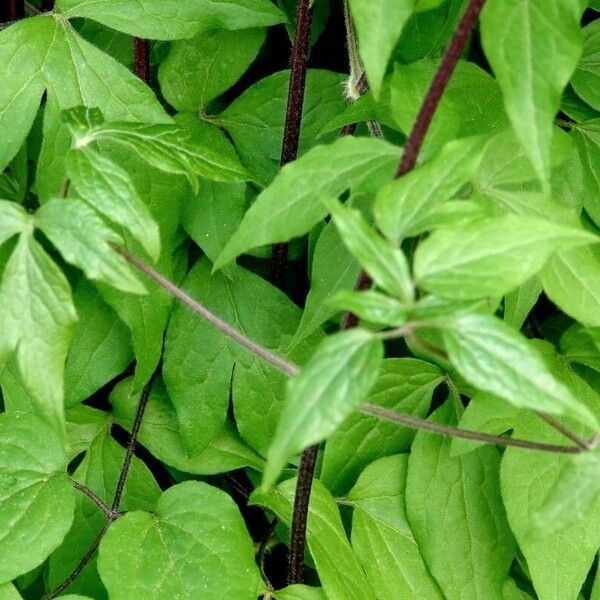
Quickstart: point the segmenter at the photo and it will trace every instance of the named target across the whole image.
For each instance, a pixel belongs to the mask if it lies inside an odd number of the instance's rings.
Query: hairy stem
[[[114,520],[118,514],[114,511],[96,494],[87,486],[73,479],[72,478],[71,482],[74,488],[80,491],[86,496],[100,509],[107,519]]]
[[[296,159],[299,145],[306,81],[307,65],[310,46],[310,35],[312,20],[312,12],[309,0],[298,0],[296,18],[296,33],[291,54],[290,67],[290,76],[285,124],[280,161],[280,167]],[[275,244],[272,249],[271,270],[271,279],[274,285],[281,287],[284,280],[287,267],[288,253],[288,244]]]
[[[148,83],[150,79],[150,46],[148,41],[138,38],[134,38],[134,72],[140,79],[146,83]]]
[[[299,368],[295,365],[276,355],[267,349],[251,340],[192,298],[177,286],[140,259],[130,254],[120,247],[113,245],[115,250],[137,269],[145,274],[166,290],[170,294],[203,318],[228,337],[241,345],[288,376],[294,376],[299,372]]]

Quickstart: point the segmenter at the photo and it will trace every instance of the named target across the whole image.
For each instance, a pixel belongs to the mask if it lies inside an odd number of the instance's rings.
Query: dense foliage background
[[[315,600],[322,599],[599,600],[600,524],[600,6],[595,0],[328,0],[213,0],[11,0],[0,7],[0,389],[0,598]]]

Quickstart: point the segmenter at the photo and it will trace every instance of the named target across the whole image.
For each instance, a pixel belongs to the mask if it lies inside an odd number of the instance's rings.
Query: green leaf
[[[506,295],[504,301],[504,312],[503,317],[505,321],[515,329],[520,330],[529,314],[536,304],[542,291],[542,287],[537,278],[534,277]]]
[[[0,415],[0,528],[2,535],[0,542],[0,581],[7,582],[41,564],[53,550],[61,544],[73,520],[74,502],[73,491],[66,472],[66,458],[62,441],[56,431],[39,417],[32,414],[13,412]]]
[[[284,242],[303,234],[327,215],[327,210],[321,200],[326,197],[336,197],[348,188],[358,191],[373,191],[385,180],[391,178],[399,156],[399,149],[385,141],[374,139],[362,139],[346,136],[327,146],[318,146],[299,159],[285,166],[269,187],[263,191],[245,215],[240,226],[215,263],[215,268],[219,268],[230,262],[239,255],[253,248],[276,242]]]
[[[437,229],[427,240],[420,244],[415,255],[414,268],[415,280],[420,287],[439,296],[461,300],[469,300],[489,296],[500,296],[511,291],[538,273],[553,253],[560,249],[594,242],[597,237],[580,228],[566,227],[536,218],[508,214],[500,217],[478,220],[460,226]]]
[[[161,379],[158,379],[153,386],[140,430],[139,440],[156,458],[182,472],[204,475],[212,475],[246,467],[262,470],[263,460],[247,446],[243,443],[231,422],[227,421],[203,452],[193,457],[188,456],[177,419],[177,413]],[[141,392],[134,394],[132,390],[132,380],[128,379],[118,384],[111,393],[110,400],[113,407],[113,414],[117,422],[130,432],[135,416],[135,408]]]
[[[574,396],[564,383],[555,378],[545,365],[539,352],[511,327],[493,316],[477,314],[464,314],[445,321],[443,332],[444,343],[451,362],[467,381],[481,390],[493,394],[515,406],[557,415],[568,415],[581,422],[595,428],[599,424],[593,413]]]
[[[9,582],[10,583],[0,584],[0,596],[5,600],[22,600],[22,597],[17,590],[17,589],[13,584]]]
[[[472,62],[459,61],[446,90],[437,108],[428,132],[423,149],[426,155],[432,155],[449,142],[458,138],[467,137],[496,131],[508,125],[502,105],[501,93],[497,82],[485,71]],[[430,59],[406,64],[397,64],[390,81],[391,89],[391,107],[393,115],[401,130],[408,135],[413,125],[433,79],[440,66],[440,61]]]
[[[166,122],[170,120],[150,89],[126,68],[78,35],[65,19],[48,14],[24,20],[0,32],[0,61],[9,67],[0,97],[0,130],[2,137],[0,148],[0,170],[6,166],[21,146],[35,118],[44,89],[62,110],[83,104],[100,108],[108,119],[125,119],[152,122]]]
[[[410,63],[424,59],[441,55],[453,34],[466,6],[466,0],[445,0],[441,2],[437,0],[420,0],[416,6],[416,11],[406,25],[402,35],[395,55],[402,63]],[[420,12],[421,3],[424,10]]]
[[[595,109],[600,111],[600,93],[599,89],[600,85],[600,26],[597,20],[586,26],[583,30],[584,39],[583,52],[571,81],[573,87],[578,96]]]
[[[478,393],[471,398],[458,424],[460,428],[496,435],[504,434],[513,428],[519,414],[519,409],[494,396],[482,393]],[[451,455],[456,456],[470,451],[478,447],[485,446],[485,442],[455,437],[452,441],[451,448]]]
[[[0,246],[15,235],[21,232],[26,228],[29,218],[26,211],[18,203],[0,200]]]
[[[337,311],[333,304],[328,301],[342,290],[349,291],[353,289],[360,271],[358,263],[342,243],[334,223],[330,222],[324,227],[317,240],[314,250],[310,275],[310,288],[295,338],[300,341],[316,330],[326,321],[334,316]]]
[[[162,354],[164,333],[166,329],[173,300],[171,296],[159,285],[146,279],[144,284],[149,292],[145,295],[136,295],[125,293],[107,285],[96,284],[105,301],[115,310],[119,317],[129,328],[136,361],[136,369],[135,374],[136,388],[141,389],[151,376],[159,362]],[[174,262],[172,255],[164,251],[156,268],[167,277],[174,278]],[[140,255],[142,249],[125,235],[126,244],[125,249],[134,255]]]
[[[155,262],[160,257],[160,231],[150,211],[139,195],[128,173],[109,158],[87,146],[70,152],[67,157],[67,173],[76,190],[75,194],[108,219],[126,228],[138,240]]]
[[[423,232],[428,228],[428,221],[440,209],[440,204],[453,197],[473,175],[477,169],[482,157],[485,144],[483,138],[475,137],[451,142],[445,145],[437,155],[414,170],[379,190],[374,207],[374,213],[377,226],[389,239],[397,243],[403,238],[413,236]]]
[[[71,574],[104,526],[106,518],[91,501],[83,493],[76,492],[75,511],[74,521],[63,543],[49,558],[48,583],[50,589],[54,589]],[[90,489],[107,504],[111,506],[125,456],[125,449],[113,439],[110,433],[110,422],[106,421],[104,425],[89,447],[83,460],[73,474],[73,478]],[[142,460],[134,456],[132,460],[123,492],[121,510],[127,511],[138,510],[153,510],[160,495],[160,489],[151,472]],[[95,557],[67,589],[71,593],[91,593],[96,597],[105,598],[106,592],[98,575]]]
[[[114,231],[110,229],[98,215],[84,203],[77,199],[62,199],[58,198],[50,201],[41,207],[35,215],[36,224],[59,250],[66,261],[81,268],[89,279],[102,281],[125,292],[140,294],[144,294],[146,290],[125,260],[112,249],[111,244],[119,244],[123,241]]]
[[[600,326],[600,248],[595,245],[570,248],[562,250],[550,259],[540,274],[540,280],[546,293],[551,300],[567,314],[587,326]]]
[[[161,62],[158,73],[161,90],[166,100],[176,109],[182,111],[203,111],[209,102],[219,96],[234,84],[244,73],[256,57],[265,40],[266,34],[265,29],[250,29],[241,31],[212,30],[192,39],[173,43],[166,59]]]
[[[275,600],[327,600],[322,588],[317,588],[311,587],[301,584],[294,584],[275,592],[274,595]]]
[[[375,596],[348,541],[336,502],[330,493],[320,481],[314,480],[309,503],[306,538],[309,550],[314,560],[325,597],[329,600],[374,600]],[[253,504],[259,504],[271,510],[289,526],[292,520],[293,501],[296,484],[296,479],[291,479],[266,492],[259,489],[252,494],[250,501]]]
[[[332,335],[325,339],[302,370],[290,383],[286,400],[269,453],[262,487],[267,488],[273,484],[284,467],[287,460],[304,449],[321,441],[333,433],[337,428],[361,403],[375,382],[383,356],[383,346],[382,341],[366,330],[357,329]]]
[[[162,597],[200,597],[207,600],[227,598],[255,600],[260,578],[255,562],[252,542],[237,507],[231,498],[221,490],[200,482],[189,481],[170,488],[158,499],[155,514],[137,511],[130,512],[111,525],[100,546],[98,562],[99,572],[112,600],[135,597],[141,600]],[[131,546],[138,548],[134,561],[130,551]]]
[[[365,290],[363,291],[346,291],[340,292],[328,300],[329,305],[356,315],[362,321],[367,321],[373,323],[391,326],[399,326],[407,321],[410,310],[396,299],[373,290]]]
[[[279,171],[281,151],[287,105],[290,71],[286,69],[262,79],[247,89],[222,112],[213,122],[224,127],[230,135],[245,165],[251,172],[254,180],[262,187],[266,187]],[[320,137],[321,130],[328,121],[346,107],[347,103],[343,95],[343,83],[346,77],[339,73],[317,69],[309,69],[307,73],[302,115],[299,151],[300,157],[317,143],[328,143],[336,140],[337,132]]]
[[[600,370],[600,351],[597,328],[585,328],[576,323],[568,328],[560,338],[559,342],[561,354],[566,358],[569,363],[578,363],[589,367],[596,370]]]
[[[74,294],[74,302],[79,318],[75,328],[66,363],[64,376],[65,388],[65,403],[67,407],[73,406],[86,399],[103,386],[125,370],[132,360],[133,356],[130,333],[126,326],[103,300],[92,284],[84,280],[78,284]]]
[[[406,258],[400,249],[376,233],[364,219],[359,211],[355,209],[342,207],[336,199],[325,197],[323,201],[331,215],[344,243],[377,285],[389,293],[408,303],[414,299],[414,291]]]
[[[387,65],[404,26],[413,11],[415,0],[384,0],[374,3],[368,0],[350,0],[349,5],[358,38],[360,57],[364,66],[369,84],[375,98],[379,96],[381,86]]]
[[[435,581],[429,573],[407,520],[405,504],[405,494],[408,460],[408,455],[397,455],[382,458],[370,464],[361,474],[356,484],[348,494],[345,502],[353,506],[352,529],[352,546],[367,575],[369,582],[381,598],[392,598],[397,597],[439,599],[443,598]]]
[[[592,509],[596,503],[600,489],[600,457],[597,451],[571,457],[568,461],[561,465],[557,478],[548,492],[544,501],[538,509],[534,517],[534,528],[549,534],[576,524],[581,515],[586,513]]]
[[[502,588],[515,553],[515,544],[508,525],[500,496],[499,481],[500,454],[494,447],[480,448],[469,454],[458,457],[450,456],[451,439],[429,433],[419,432],[414,441],[408,463],[406,496],[408,520],[427,565],[448,599],[471,598],[502,598]],[[433,422],[453,425],[457,423],[461,410],[458,402],[451,398],[430,417]]]
[[[324,450],[321,480],[335,494],[345,494],[365,467],[379,458],[404,451],[410,446],[415,434],[414,430],[373,417],[353,412],[328,439]],[[366,398],[366,402],[392,410],[422,418],[427,415],[434,389],[443,381],[443,374],[436,366],[411,358],[393,358],[382,361],[380,372],[372,390]]]
[[[185,176],[194,190],[198,189],[198,176],[217,181],[242,181],[247,179],[247,173],[237,159],[230,154],[226,155],[201,143],[189,132],[175,125],[159,124],[151,125],[140,123],[115,122],[99,125],[77,135],[76,130],[75,148],[83,147],[95,141],[106,140],[120,144],[129,151],[138,155],[151,166],[163,172]]]
[[[182,224],[189,235],[212,261],[216,260],[230,238],[234,233],[242,220],[247,203],[247,186],[243,183],[229,183],[202,181],[198,194],[187,200],[182,208]]]
[[[600,222],[600,204],[597,199],[600,191],[600,119],[595,119],[578,125],[573,130],[572,134],[576,144],[583,167],[584,179],[582,184],[586,192],[582,194],[583,198],[583,205],[597,226]]]
[[[14,351],[25,386],[35,399],[37,409],[51,423],[60,429],[64,427],[63,402],[63,379],[64,365],[70,340],[77,317],[72,301],[70,286],[64,275],[33,237],[31,230],[22,234],[5,268],[0,289],[0,321],[3,331],[0,337],[0,363],[4,363]]]
[[[600,503],[597,498],[590,510],[579,514],[577,520],[563,530],[545,534],[540,531],[533,533],[532,528],[536,514],[559,477],[564,464],[573,459],[567,455],[536,452],[525,452],[509,447],[504,454],[501,470],[501,487],[503,500],[511,528],[526,559],[533,584],[539,598],[550,600],[561,600],[565,598],[576,598],[592,564],[600,542]],[[514,428],[513,436],[547,443],[564,444],[564,437],[550,428],[534,415],[523,414]],[[581,429],[574,428],[581,433]]]
[[[190,457],[202,451],[223,426],[229,403],[233,370],[233,399],[237,422],[243,437],[261,452],[265,451],[272,436],[280,413],[284,390],[282,388],[285,378],[183,306],[179,305],[174,308],[166,339],[163,373],[169,394],[177,410],[182,432]],[[285,355],[300,318],[300,310],[281,292],[257,275],[238,267],[229,270],[226,277],[221,273],[210,275],[211,265],[206,259],[197,262],[185,281],[184,289],[202,304],[250,338],[280,355]],[[254,386],[257,377],[261,384]]]
[[[503,92],[505,106],[516,134],[519,138],[540,180],[547,186],[550,175],[550,145],[553,121],[560,105],[560,97],[575,69],[581,53],[582,43],[579,22],[582,11],[580,0],[491,0],[484,8],[481,18],[481,30],[483,47]]]
[[[82,17],[93,19],[113,29],[143,38],[169,40],[190,38],[201,32],[212,29],[223,29],[234,30],[252,27],[274,25],[282,22],[286,19],[279,9],[267,0],[228,0],[224,2],[220,0],[120,0],[117,4],[112,0],[57,0],[55,9],[68,18]]]

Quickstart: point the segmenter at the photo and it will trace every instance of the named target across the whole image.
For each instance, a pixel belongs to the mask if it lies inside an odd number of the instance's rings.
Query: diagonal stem
[[[565,446],[535,442],[523,439],[492,435],[472,430],[464,429],[432,422],[408,415],[395,412],[379,406],[364,403],[359,410],[364,414],[416,429],[428,431],[440,435],[471,440],[498,445],[516,447],[531,450],[568,454],[578,454],[591,449],[588,442],[583,448],[579,444],[575,446]]]
[[[239,343],[248,349],[257,348],[261,350],[254,354],[271,364],[284,374],[290,377],[297,375],[300,370],[298,366],[279,357],[269,350],[254,342],[228,324],[223,325],[222,321],[179,288],[140,259],[120,250],[121,255],[133,265],[149,277],[177,299],[193,309],[198,314],[213,324],[220,322],[217,328],[231,339]],[[423,429],[446,435],[457,437],[466,437],[482,441],[504,445],[517,445],[524,447],[521,443],[514,444],[509,441],[515,439],[498,436],[492,436],[478,432],[431,423],[426,420],[394,412],[384,408],[368,404],[363,404],[360,410],[415,429]],[[556,446],[543,443],[525,441],[528,449],[567,453],[579,453],[591,450],[600,445],[600,432],[584,443],[584,448],[579,444],[571,447],[563,446]],[[569,433],[568,438],[576,435],[567,428],[561,425],[562,430]],[[543,418],[549,418],[545,413]],[[475,439],[473,435],[480,436]]]
[[[280,167],[296,159],[298,152],[306,83],[307,66],[310,47],[310,34],[312,22],[312,11],[310,5],[310,0],[298,0],[296,18],[296,33],[291,54],[290,75],[285,123],[280,161]],[[282,285],[287,267],[288,253],[288,245],[283,243],[273,245],[271,263],[271,280],[278,288]]]
[[[109,506],[96,494],[87,486],[73,479],[72,478],[71,482],[74,488],[80,491],[86,496],[100,509],[107,519],[114,520],[118,514]]]

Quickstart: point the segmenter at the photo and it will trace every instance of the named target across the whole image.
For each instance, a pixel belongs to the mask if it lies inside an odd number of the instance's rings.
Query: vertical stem
[[[24,0],[8,0],[7,15],[8,20],[15,21],[23,18],[25,10],[24,9]]]
[[[302,583],[307,521],[310,495],[320,446],[316,445],[309,448],[302,453],[298,473],[292,518],[290,550],[288,564],[288,584]]]
[[[149,42],[138,38],[134,38],[134,69],[135,73],[140,79],[146,83],[148,83],[150,78],[150,49]]]
[[[53,10],[54,6],[54,0],[42,0],[42,11],[49,11]]]
[[[298,0],[296,19],[296,33],[291,55],[290,76],[285,124],[280,162],[281,167],[297,158],[304,100],[312,18],[312,13],[309,0]],[[271,280],[279,288],[283,282],[287,266],[288,252],[288,244],[275,244],[272,249]]]

